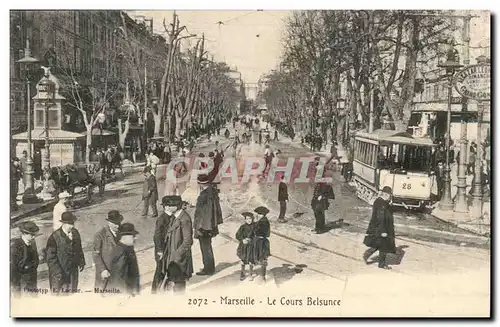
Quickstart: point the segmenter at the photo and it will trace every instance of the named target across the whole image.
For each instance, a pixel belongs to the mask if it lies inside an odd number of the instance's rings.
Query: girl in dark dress
[[[268,238],[270,235],[270,224],[268,218],[265,216],[270,212],[266,207],[260,206],[253,211],[258,214],[258,220],[254,224],[254,235],[252,250],[254,263],[261,265],[261,275],[264,281],[266,277],[267,259],[270,255],[270,244]]]
[[[250,280],[253,280],[253,265],[254,263],[252,255],[252,244],[254,233],[254,215],[250,212],[245,212],[241,214],[245,219],[245,223],[241,225],[236,234],[236,238],[239,242],[237,250],[237,255],[242,261],[240,279],[242,282],[245,278],[245,266],[249,264],[249,274]]]

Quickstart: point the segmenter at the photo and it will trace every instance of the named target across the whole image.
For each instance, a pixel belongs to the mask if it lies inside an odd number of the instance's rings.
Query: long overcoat
[[[218,234],[218,225],[223,223],[221,207],[217,189],[213,185],[209,185],[206,189],[200,192],[197,201],[194,216],[194,224],[195,238],[206,235],[213,237]]]
[[[117,240],[115,236],[114,237],[109,228],[110,227],[104,227],[95,234],[93,246],[93,260],[96,268],[95,275],[95,288],[104,288],[105,282],[101,277],[101,273],[106,270],[111,273],[111,262],[113,251],[117,244]]]
[[[396,253],[394,222],[392,210],[388,202],[380,198],[378,198],[374,201],[372,215],[364,240],[364,244],[369,247],[378,249],[382,252],[391,253]],[[387,237],[382,237],[382,233],[386,233]]]
[[[30,245],[26,245],[24,241],[20,238],[16,238],[11,241],[10,253],[11,253],[10,263],[11,281],[11,286],[15,292],[21,292],[21,285],[23,280],[27,280],[31,285],[29,286],[36,288],[37,284],[37,270],[39,263],[38,253],[36,243],[32,242]]]
[[[169,265],[173,263],[177,264],[182,274],[181,279],[188,279],[192,276],[193,270],[193,263],[191,249],[193,242],[193,228],[191,218],[187,212],[183,210],[179,216],[171,218],[166,234],[164,258],[163,263],[163,272],[167,273]]]
[[[122,293],[134,294],[139,294],[140,284],[140,275],[135,251],[133,246],[127,246],[119,242],[114,249],[111,258],[110,269],[111,275],[108,283],[106,287],[108,289],[118,289]]]
[[[51,234],[51,235],[48,239],[46,249],[46,257],[49,273],[49,283],[51,288],[59,288],[62,283],[74,274],[78,274],[78,268],[85,266],[85,259],[82,247],[80,234],[74,227],[72,231],[72,240],[59,228]]]

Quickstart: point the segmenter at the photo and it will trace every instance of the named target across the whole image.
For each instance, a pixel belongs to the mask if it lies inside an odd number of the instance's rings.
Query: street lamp
[[[450,154],[450,141],[451,137],[450,133],[451,129],[451,113],[452,97],[453,77],[456,70],[462,66],[459,62],[459,58],[458,51],[456,50],[450,45],[446,55],[446,61],[437,66],[445,69],[448,80],[448,100],[447,121],[446,130],[447,130],[445,143],[446,151],[446,165],[444,171],[444,186],[443,195],[439,205],[442,210],[453,210],[453,201],[451,197]]]
[[[56,86],[54,82],[49,79],[50,74],[47,68],[44,78],[38,83],[39,93],[46,93],[45,97],[42,97],[38,100],[45,105],[45,155],[43,161],[43,165],[44,169],[50,168],[50,156],[49,121],[49,108],[54,104],[55,94],[55,90]]]
[[[477,124],[477,150],[474,168],[474,174],[472,190],[472,208],[471,212],[478,216],[482,216],[483,194],[483,185],[482,174],[483,176],[482,161],[483,154],[482,147],[482,135],[481,124],[483,119],[484,109],[484,101],[478,101],[478,105],[477,109],[478,113]],[[482,55],[476,59],[477,64],[482,65],[490,65],[490,60],[486,56]]]
[[[27,108],[27,137],[28,157],[26,161],[26,171],[24,172],[24,178],[25,188],[23,196],[23,203],[36,203],[38,200],[34,191],[34,177],[32,153],[32,129],[31,106],[31,97],[30,93],[31,83],[31,79],[36,71],[40,68],[36,66],[39,62],[38,58],[31,57],[31,51],[29,47],[29,41],[27,38],[26,43],[26,47],[23,58],[17,61],[20,65],[21,71],[24,71],[24,76],[26,80],[26,84],[27,96],[26,100]]]

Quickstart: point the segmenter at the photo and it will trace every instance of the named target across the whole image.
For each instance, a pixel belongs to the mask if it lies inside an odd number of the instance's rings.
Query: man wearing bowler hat
[[[153,213],[153,217],[158,217],[157,205],[158,197],[158,192],[156,178],[151,173],[151,169],[148,165],[143,171],[145,178],[143,185],[143,197],[144,205],[142,213],[142,217],[147,217],[149,208],[151,206]]]
[[[154,277],[153,294],[160,288],[160,278],[163,283],[163,287],[171,288],[173,286],[174,293],[183,293],[185,290],[186,282],[192,275],[193,271],[193,267],[191,247],[193,243],[193,230],[191,218],[187,212],[183,209],[184,203],[180,196],[167,196],[162,199],[164,206],[164,214],[158,219],[154,236],[155,250],[155,255],[157,262],[157,270]]]
[[[180,205],[179,196],[167,195],[162,198],[162,205],[164,210],[157,219],[153,239],[155,247],[155,253],[156,269],[152,284],[152,292],[153,294],[157,292],[166,275],[166,269],[164,266],[164,255],[166,251],[166,236],[173,212],[177,211]]]
[[[384,269],[391,269],[386,263],[386,259],[387,253],[396,253],[394,222],[392,210],[390,203],[392,195],[392,189],[388,186],[384,186],[378,198],[374,201],[373,205],[372,216],[368,226],[364,240],[364,244],[370,248],[364,252],[363,258],[368,265],[368,260],[377,250],[379,251],[378,262],[378,267]]]
[[[110,266],[111,270],[111,274],[106,289],[114,292],[117,291],[135,296],[139,294],[140,288],[140,276],[138,264],[134,246],[136,235],[139,234],[135,229],[134,225],[130,223],[124,223],[119,227],[118,234],[119,241],[113,252],[111,258],[111,262]]]
[[[104,227],[96,233],[94,237],[93,258],[96,270],[95,279],[95,288],[104,289],[108,278],[110,277],[110,270],[111,256],[115,247],[116,247],[118,240],[118,231],[124,217],[116,210],[110,210],[107,217],[108,226]]]
[[[15,297],[20,296],[22,292],[32,295],[36,295],[37,281],[37,268],[39,264],[39,257],[35,240],[35,238],[39,233],[39,227],[34,223],[30,221],[19,224],[19,229],[21,233],[21,237],[11,240],[10,251],[11,255],[10,262],[11,284],[11,290]]]
[[[46,259],[49,271],[49,283],[52,292],[56,294],[68,294],[74,292],[78,289],[78,283],[79,271],[83,271],[85,264],[85,260],[81,242],[81,238],[78,230],[74,228],[74,224],[77,219],[72,212],[64,212],[61,217],[62,226],[51,234],[47,241],[46,252]]]
[[[194,217],[194,229],[195,237],[199,240],[204,268],[196,274],[198,275],[212,275],[215,271],[215,261],[211,241],[212,243],[212,238],[219,234],[218,225],[223,223],[220,202],[217,189],[213,185],[209,184],[209,177],[203,174],[198,176],[198,182],[202,189],[198,197]]]

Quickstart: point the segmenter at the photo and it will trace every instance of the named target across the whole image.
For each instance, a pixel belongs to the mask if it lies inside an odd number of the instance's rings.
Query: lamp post
[[[49,109],[53,104],[53,100],[55,97],[55,83],[49,79],[50,73],[47,68],[44,78],[39,82],[39,92],[43,92],[47,95],[39,100],[39,101],[45,104],[45,150],[45,155],[43,159],[43,165],[44,169],[50,168],[50,145],[49,128],[50,130],[49,121]]]
[[[482,160],[483,154],[481,142],[482,138],[481,123],[483,118],[484,108],[484,101],[478,101],[477,108],[478,113],[477,124],[477,150],[475,162],[474,173],[474,182],[472,188],[472,201],[471,212],[474,216],[479,217],[482,215],[483,195],[482,188],[483,184],[482,177]],[[477,64],[489,64],[489,59],[485,56],[481,56],[476,59]]]
[[[451,137],[450,133],[451,129],[451,113],[452,97],[453,77],[456,70],[462,66],[459,62],[458,52],[451,45],[447,52],[446,59],[444,63],[437,65],[441,68],[445,68],[446,76],[448,79],[448,100],[447,121],[446,130],[447,130],[445,143],[446,151],[446,165],[444,171],[444,186],[443,195],[439,205],[442,210],[453,210],[453,201],[451,195],[451,178],[450,174],[451,170],[450,165],[450,141]]]
[[[27,39],[23,58],[17,61],[20,65],[21,69],[25,71],[26,86],[27,94],[26,105],[27,103],[27,137],[28,157],[26,161],[26,171],[23,172],[24,176],[25,189],[23,196],[23,203],[33,203],[38,201],[34,190],[34,177],[32,153],[32,129],[31,106],[31,97],[30,93],[31,81],[32,76],[36,70],[36,66],[39,62],[38,58],[31,57],[31,51],[29,47],[29,40]]]

